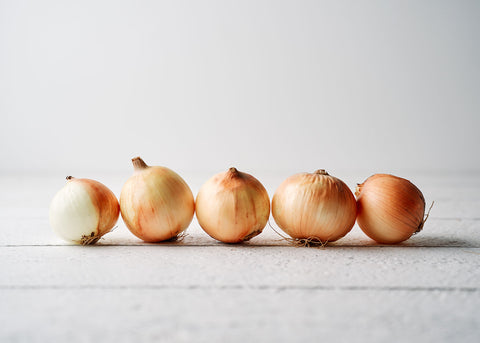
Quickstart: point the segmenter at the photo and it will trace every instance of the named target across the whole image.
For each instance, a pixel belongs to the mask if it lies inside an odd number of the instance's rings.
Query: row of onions
[[[134,172],[122,188],[119,202],[112,191],[98,181],[68,177],[66,185],[56,194],[51,203],[49,213],[50,223],[55,233],[66,241],[86,245],[95,243],[115,226],[120,213],[128,229],[137,237],[147,242],[158,242],[173,239],[183,233],[189,226],[196,211],[198,222],[205,232],[216,240],[227,243],[237,243],[249,240],[262,232],[267,224],[271,213],[277,225],[289,236],[288,240],[310,244],[324,244],[338,240],[347,234],[356,222],[366,235],[379,243],[392,244],[402,242],[421,230],[425,222],[425,200],[421,191],[408,180],[388,174],[375,174],[357,186],[355,196],[344,182],[321,169],[311,173],[301,173],[288,177],[276,190],[271,202],[265,187],[253,176],[233,168],[213,176],[200,189],[195,200],[187,183],[175,172],[165,167],[147,165],[139,156],[133,159]]]

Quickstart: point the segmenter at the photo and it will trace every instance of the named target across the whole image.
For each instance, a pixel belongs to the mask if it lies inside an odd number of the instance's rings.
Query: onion
[[[223,172],[214,176],[205,183],[201,188],[196,199],[196,213],[198,221],[203,230],[213,238],[226,243],[236,243],[248,240],[262,232],[268,220],[270,212],[270,200],[267,192],[261,183],[254,176],[241,172],[234,168],[230,168],[227,172]]]
[[[89,179],[79,179],[68,176],[67,183],[54,197],[50,205],[49,214],[50,223],[55,233],[63,239],[70,242],[85,245],[96,243],[101,237],[112,229],[117,221],[119,216],[119,204],[113,192],[100,182]]]
[[[398,243],[406,240],[414,234],[422,229],[424,224],[425,202],[422,192],[413,184],[407,180],[396,176],[385,174],[375,174],[367,179],[364,183],[358,185],[356,191],[358,215],[357,220],[358,224],[365,234],[379,243],[392,244]]]
[[[174,238],[188,227],[194,215],[195,207],[193,195],[188,185],[178,174],[166,167],[154,166],[147,166],[140,156],[132,159],[135,173],[127,180],[122,189],[120,197],[120,207],[122,217],[128,229],[137,237],[147,242],[158,242]]]
[[[313,173],[300,173],[289,177],[280,185],[274,194],[272,201],[272,214],[276,223],[280,228],[294,239],[309,242],[316,242],[321,243],[332,242],[341,238],[351,230],[355,222],[356,214],[356,204],[354,196],[346,184],[338,178],[331,176],[324,170],[318,170]]]

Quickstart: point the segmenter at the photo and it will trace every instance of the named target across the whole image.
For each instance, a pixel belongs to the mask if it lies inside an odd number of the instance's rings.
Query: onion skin
[[[79,179],[69,176],[67,179],[67,184],[56,194],[51,203],[49,213],[50,223],[55,233],[63,239],[70,242],[83,245],[94,244],[105,234],[111,231],[118,219],[119,215],[119,204],[117,199],[112,191],[100,182],[89,179]]]
[[[157,166],[147,166],[141,158],[137,157],[132,160],[134,167],[134,174],[127,180],[122,189],[120,197],[120,207],[122,217],[128,229],[136,236],[146,242],[159,242],[174,238],[188,227],[194,215],[195,207],[193,195],[187,183],[176,173],[169,168]]]
[[[272,200],[272,214],[277,224],[282,230],[293,238],[299,240],[315,241],[324,243],[336,241],[346,235],[353,227],[356,217],[356,203],[352,192],[344,182],[337,178],[329,175],[323,170],[319,170],[314,173],[301,173],[290,176],[277,189]]]
[[[356,191],[358,216],[357,217],[357,223],[364,233],[372,239],[379,243],[386,244],[396,244],[406,240],[423,228],[425,209],[425,200],[423,194],[414,184],[407,180],[399,177],[387,174],[375,174],[367,179],[364,183],[358,185]]]
[[[230,168],[229,171],[220,173],[215,175],[202,186],[196,198],[196,213],[199,224],[208,235],[215,239],[225,243],[239,243],[248,240],[261,233],[267,223],[270,213],[270,200],[267,192],[263,185],[254,177],[246,173],[240,172],[234,168]]]

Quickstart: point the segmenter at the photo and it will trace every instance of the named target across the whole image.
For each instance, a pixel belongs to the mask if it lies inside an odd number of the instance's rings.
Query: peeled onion
[[[356,204],[354,196],[346,184],[338,178],[331,176],[324,170],[318,170],[313,173],[300,173],[289,177],[280,185],[274,194],[272,201],[272,214],[278,226],[294,239],[325,243],[337,240],[347,234],[352,228],[355,222],[356,214]]]
[[[195,207],[193,195],[187,183],[176,173],[169,168],[157,166],[147,166],[140,156],[132,159],[134,167],[134,174],[127,180],[122,189],[120,197],[120,207],[122,217],[128,229],[137,237],[147,242],[157,242],[171,239],[176,237],[188,227],[194,215]]]
[[[118,220],[119,214],[119,204],[113,192],[100,182],[89,179],[79,179],[68,176],[67,183],[54,197],[50,205],[49,214],[50,223],[55,233],[64,240],[75,243],[85,245],[96,243],[101,237],[112,229]]]
[[[251,175],[241,172],[234,168],[230,168],[227,172],[223,172],[214,176],[205,183],[201,188],[196,199],[196,213],[198,221],[203,230],[213,238],[226,243],[236,243],[248,240],[262,232],[268,220],[270,212],[270,201],[267,191],[259,181]]]
[[[358,185],[356,191],[358,214],[357,221],[359,226],[367,236],[380,243],[393,244],[401,242],[411,237],[414,233],[418,232],[423,228],[425,209],[425,200],[421,191],[413,184],[407,180],[396,176],[385,174],[375,174],[367,179],[364,183]]]

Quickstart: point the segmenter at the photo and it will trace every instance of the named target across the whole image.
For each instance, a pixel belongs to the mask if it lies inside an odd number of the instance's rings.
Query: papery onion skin
[[[358,216],[357,217],[357,223],[364,233],[372,239],[379,243],[386,244],[396,244],[406,240],[423,228],[425,209],[425,200],[423,194],[413,183],[403,178],[388,174],[375,174],[367,179],[364,183],[358,185],[356,191]]]
[[[248,240],[262,232],[268,220],[270,213],[270,200],[267,192],[263,185],[256,178],[249,174],[238,171],[236,168],[230,168],[227,172],[223,172],[215,175],[206,182],[201,188],[196,199],[196,213],[199,224],[208,235],[215,239],[225,243],[239,243]]]
[[[136,236],[146,242],[158,242],[171,239],[187,229],[193,218],[195,207],[193,193],[181,176],[169,168],[158,166],[147,166],[139,156],[131,160],[134,165],[134,173],[125,183],[121,191],[120,200],[121,215],[128,229]]]
[[[277,225],[286,233],[294,239],[299,240],[315,241],[324,243],[336,241],[346,235],[352,228],[355,222],[356,214],[356,203],[353,194],[347,185],[341,180],[328,174],[325,170],[319,170],[313,173],[301,173],[290,176],[281,184],[275,192],[272,201],[272,215]]]
[[[69,242],[85,245],[96,243],[103,235],[111,231],[118,219],[119,215],[119,204],[117,198],[111,190],[101,183],[90,179],[74,178],[70,176],[67,179],[67,183],[54,197],[50,205],[49,214],[50,223],[55,233],[63,239]]]

